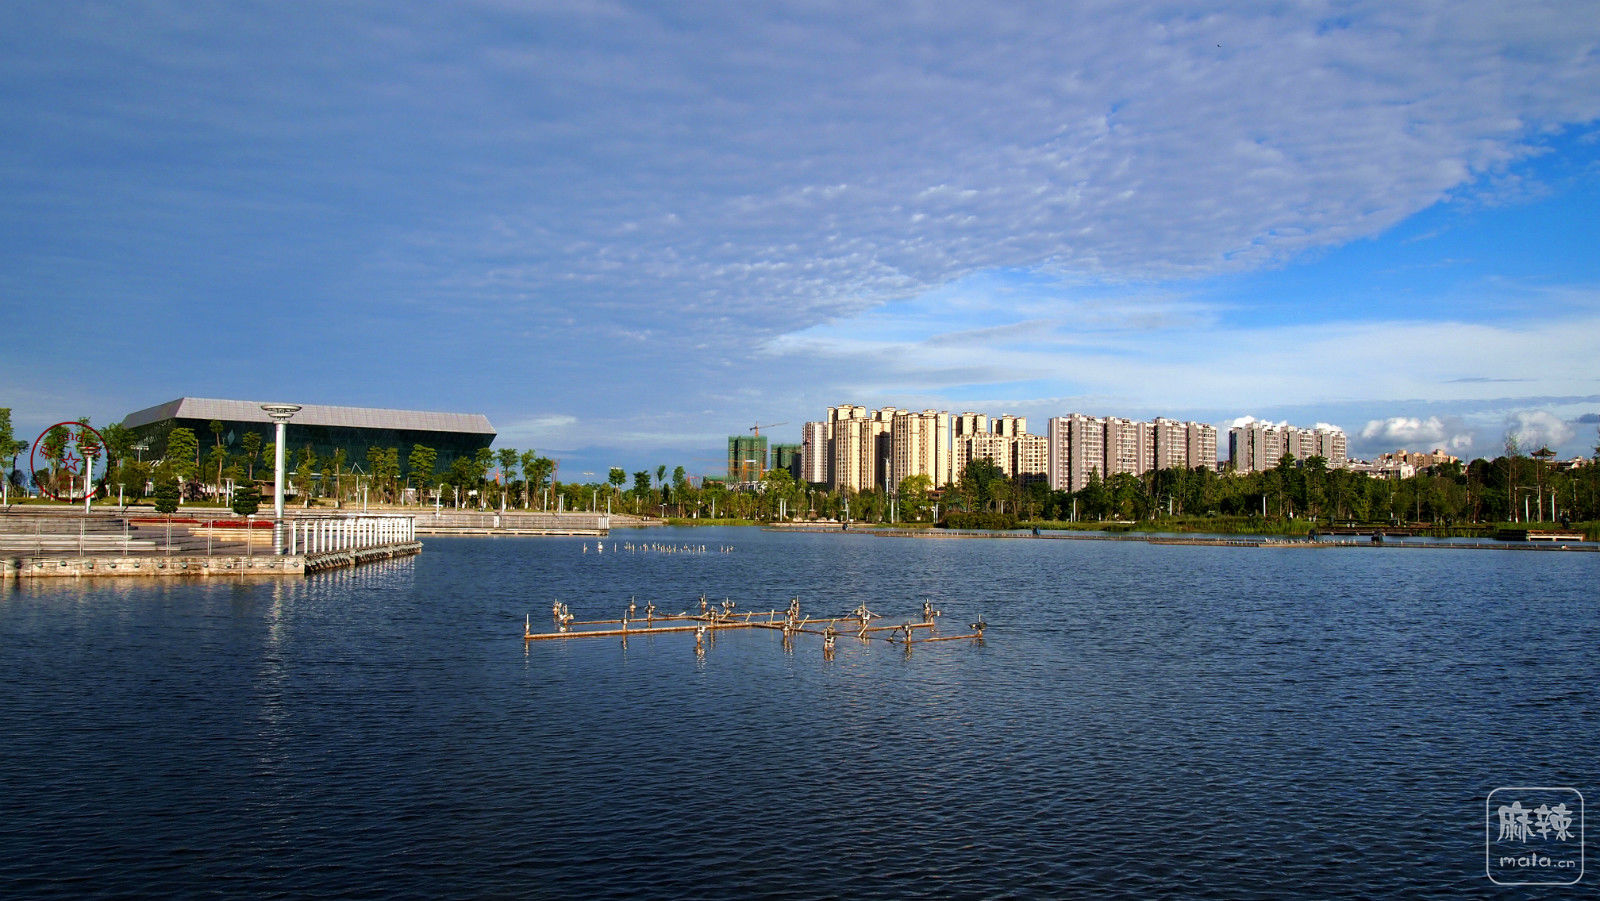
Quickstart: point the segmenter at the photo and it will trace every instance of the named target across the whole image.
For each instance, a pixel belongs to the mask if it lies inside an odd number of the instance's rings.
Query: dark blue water
[[[1087,894],[1221,898],[1484,895],[1484,800],[1496,786],[1572,786],[1600,798],[1598,554],[1374,549],[1271,550],[1077,541],[942,541],[709,529],[618,533],[617,540],[709,545],[710,554],[582,554],[582,539],[436,539],[415,559],[280,582],[25,584],[0,591],[0,885],[7,896],[450,897],[1060,897]],[[863,601],[895,622],[915,616],[925,596],[945,611],[944,633],[984,614],[989,640],[901,647],[841,639],[836,659],[824,662],[819,638],[801,635],[791,654],[766,630],[723,632],[701,658],[688,635],[523,643],[524,613],[546,630],[553,598],[583,618],[619,615],[630,595],[681,611],[702,592],[765,610],[799,594],[808,613],[849,610]]]

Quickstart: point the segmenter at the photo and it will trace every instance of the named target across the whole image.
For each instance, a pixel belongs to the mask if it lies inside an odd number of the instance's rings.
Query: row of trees
[[[1312,458],[1298,463],[1286,455],[1273,470],[1238,475],[1218,473],[1207,467],[1094,477],[1078,492],[1054,491],[1037,478],[1009,478],[989,459],[972,460],[955,484],[936,491],[926,476],[910,476],[890,491],[838,492],[796,481],[787,470],[770,470],[757,491],[733,490],[711,479],[697,486],[682,467],[634,471],[630,488],[625,470],[611,467],[604,481],[559,482],[556,461],[533,450],[481,449],[438,472],[436,450],[426,446],[369,448],[363,466],[352,465],[342,449],[322,458],[309,446],[290,449],[290,480],[299,502],[320,498],[398,503],[412,487],[421,503],[436,495],[443,504],[516,509],[612,509],[646,515],[756,519],[784,517],[933,523],[953,512],[998,514],[1024,521],[1079,520],[1148,520],[1166,517],[1257,517],[1263,520],[1462,523],[1466,522],[1600,520],[1600,464],[1564,470],[1547,464],[1548,452],[1521,453],[1513,436],[1500,458],[1437,466],[1405,480],[1377,479]],[[258,433],[246,432],[235,449],[224,442],[224,424],[212,421],[205,436],[181,427],[169,433],[165,455],[158,461],[140,461],[133,432],[116,423],[100,428],[111,463],[102,479],[107,491],[140,498],[147,486],[170,478],[188,500],[222,495],[227,483],[252,484],[262,469],[269,475],[276,449]],[[44,487],[65,488],[64,436],[50,433],[42,446],[47,468],[35,478]],[[9,409],[0,408],[0,458],[11,462],[29,446],[12,435]]]
[[[855,496],[852,514],[863,519],[896,507],[899,519],[914,521],[937,519],[937,509],[1008,514],[1020,520],[1134,521],[1187,516],[1258,517],[1264,520],[1461,523],[1470,522],[1544,522],[1600,520],[1600,448],[1596,446],[1594,464],[1572,469],[1556,468],[1537,458],[1512,454],[1493,459],[1440,465],[1403,480],[1377,479],[1351,470],[1329,467],[1321,457],[1297,462],[1286,455],[1272,471],[1222,475],[1208,468],[1156,470],[1141,476],[1118,474],[1104,480],[1092,476],[1080,492],[1053,491],[1042,481],[1007,477],[988,460],[972,461],[954,486],[935,494],[923,476],[908,477],[888,498],[880,492]]]
[[[668,515],[763,519],[781,516],[866,521],[935,522],[953,512],[1001,514],[1019,521],[1134,521],[1176,517],[1249,517],[1264,521],[1469,523],[1600,521],[1600,444],[1596,444],[1594,465],[1562,470],[1537,457],[1512,452],[1492,460],[1440,465],[1406,479],[1390,480],[1330,466],[1320,457],[1298,462],[1286,456],[1270,471],[1243,474],[1219,473],[1209,468],[1156,470],[1141,476],[1118,474],[1104,480],[1093,476],[1080,492],[1054,491],[1038,478],[1009,478],[989,459],[971,461],[955,484],[936,492],[926,475],[909,476],[891,491],[837,492],[795,481],[786,470],[770,470],[757,492],[731,491],[714,481],[697,488],[678,475],[669,486],[661,474],[652,486],[648,472],[637,472],[629,498],[635,511],[661,506]]]

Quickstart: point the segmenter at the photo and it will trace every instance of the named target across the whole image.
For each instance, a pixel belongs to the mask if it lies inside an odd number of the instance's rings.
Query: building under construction
[[[762,479],[767,469],[768,438],[757,434],[748,436],[728,436],[728,482],[733,485],[754,484]]]

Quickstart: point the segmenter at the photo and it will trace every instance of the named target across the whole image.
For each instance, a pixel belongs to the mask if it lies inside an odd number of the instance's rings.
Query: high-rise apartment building
[[[1184,466],[1191,469],[1202,467],[1215,471],[1218,461],[1217,430],[1212,425],[1189,421],[1185,426],[1185,441],[1187,448],[1187,459]]]
[[[1077,413],[1049,419],[1049,435],[1028,435],[1026,418],[1008,414],[996,417],[969,411],[954,415],[933,409],[915,412],[889,407],[873,411],[859,405],[829,407],[827,419],[804,425],[800,466],[805,480],[855,492],[895,486],[911,475],[926,475],[936,489],[956,483],[972,459],[989,459],[1008,477],[1042,477],[1054,490],[1081,491],[1093,476],[1103,480],[1122,472],[1139,476],[1156,469],[1216,466],[1217,434],[1213,425],[1160,418],[1151,423],[1119,417],[1095,417]],[[1343,433],[1311,430],[1293,439],[1306,447],[1342,448]],[[1270,452],[1283,437],[1263,431],[1261,453]]]
[[[872,412],[861,406],[845,405],[829,409],[829,420],[832,426],[830,487],[835,490],[870,491],[882,485],[888,474],[887,463],[892,454],[891,428],[895,415],[900,412],[891,407]]]
[[[1049,484],[1052,490],[1078,491],[1087,486],[1091,473],[1105,479],[1105,430],[1106,420],[1074,413],[1064,417],[1055,417],[1048,421],[1048,450]]]
[[[1348,459],[1347,437],[1343,430],[1331,426],[1319,424],[1315,429],[1316,437],[1316,455],[1324,457],[1330,467],[1339,467],[1345,465]]]
[[[1022,433],[1015,436],[1013,449],[1014,455],[1013,473],[1021,476],[1030,481],[1045,479],[1049,470],[1049,442],[1047,436]]]
[[[1016,438],[1026,433],[1026,418],[1008,414],[992,419],[989,431],[993,434],[1011,438]]]
[[[1229,433],[1229,460],[1235,472],[1265,471],[1276,467],[1285,455],[1296,461],[1301,461],[1320,455],[1331,467],[1343,466],[1347,460],[1347,441],[1344,431],[1332,426],[1322,425],[1309,429],[1252,420],[1232,427]]]
[[[831,483],[830,467],[831,461],[831,421],[812,421],[802,424],[802,445],[801,480],[809,483],[826,485]]]
[[[806,481],[824,483],[835,489],[862,491],[895,486],[912,475],[926,475],[935,489],[957,482],[969,461],[978,458],[990,458],[1009,476],[1019,474],[1044,477],[1048,466],[1048,441],[1042,436],[1027,435],[1027,418],[1008,414],[995,418],[972,411],[955,414],[932,409],[915,412],[889,407],[873,411],[855,404],[830,407],[826,419],[803,426],[801,471]]]
[[[969,411],[952,416],[953,435],[957,437],[962,437],[977,434],[987,434],[991,432],[988,415]]]
[[[1152,423],[1155,451],[1154,468],[1189,468],[1189,457],[1186,424],[1165,418],[1157,418]]]
[[[1104,439],[1105,459],[1102,476],[1106,477],[1120,473],[1141,474],[1154,468],[1155,450],[1154,443],[1155,433],[1153,424],[1116,417],[1106,417],[1104,421]]]
[[[1014,463],[1013,440],[1003,435],[978,433],[961,439],[965,451],[964,455],[967,461],[987,459],[999,467],[1005,476],[1009,478],[1014,473]]]
[[[1216,429],[1210,425],[1159,418],[1153,422],[1136,421],[1118,417],[1096,418],[1077,413],[1050,419],[1047,455],[1048,478],[1052,490],[1078,491],[1086,487],[1093,473],[1103,480],[1119,473],[1138,475],[1164,468],[1214,467],[1216,458]]]
[[[1265,471],[1276,465],[1284,451],[1280,429],[1266,422],[1249,422],[1232,427],[1229,432],[1229,461],[1235,472]]]
[[[978,436],[990,434],[989,419],[987,415],[970,411],[952,416],[952,466],[951,481],[958,481],[973,457],[973,450],[969,439]]]
[[[892,487],[897,486],[905,479],[915,475],[926,475],[934,488],[941,488],[951,481],[951,418],[948,413],[932,410],[925,410],[919,413],[897,411],[891,423],[892,469],[887,483]]]

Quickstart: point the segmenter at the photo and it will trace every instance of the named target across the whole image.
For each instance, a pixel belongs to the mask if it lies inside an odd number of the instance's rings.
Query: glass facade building
[[[489,448],[497,433],[484,415],[306,404],[287,423],[285,449],[292,468],[295,454],[308,444],[319,461],[332,457],[336,450],[344,450],[348,464],[366,468],[369,448],[397,448],[403,479],[412,476],[408,460],[415,444],[431,448],[437,455],[434,474],[445,472],[456,458],[474,456],[480,448]],[[241,453],[243,436],[251,431],[261,435],[263,449],[274,441],[274,424],[257,402],[186,397],[128,414],[122,422],[138,438],[144,460],[159,460],[165,455],[168,437],[176,427],[193,430],[203,455],[217,442],[210,425],[214,420],[223,424],[222,440],[232,453]]]

